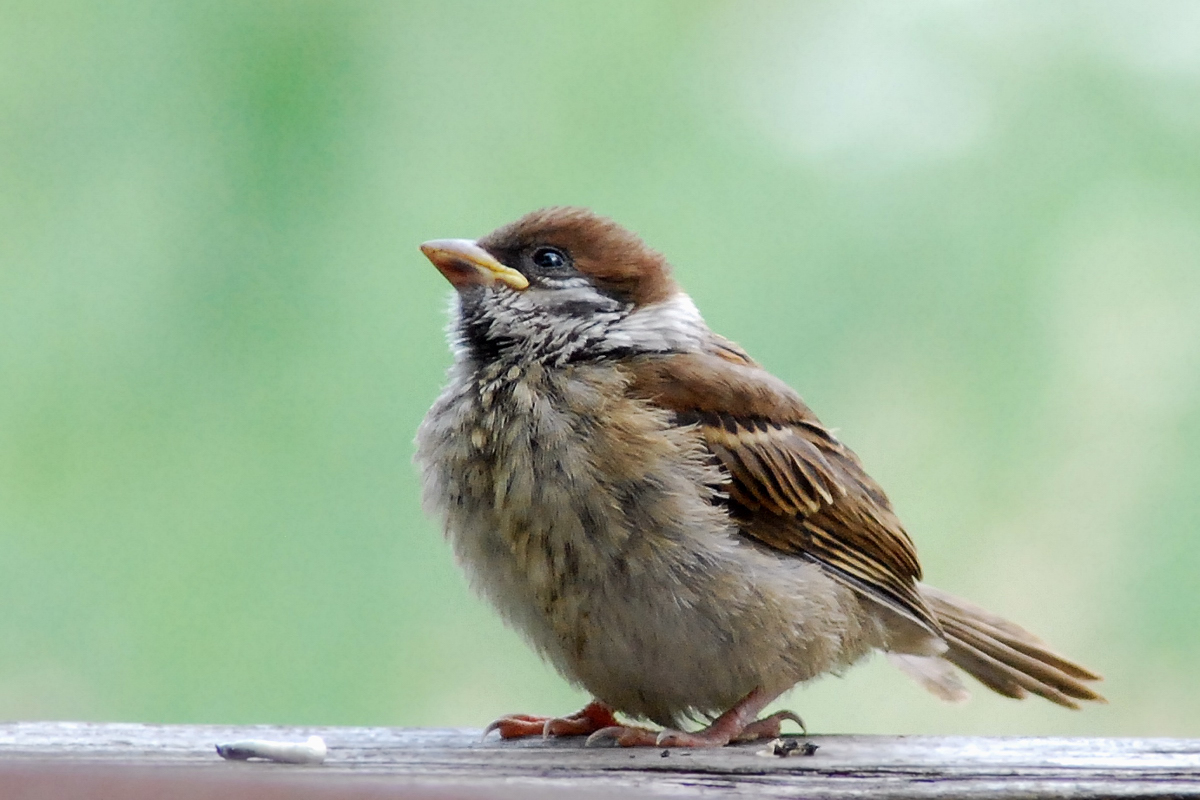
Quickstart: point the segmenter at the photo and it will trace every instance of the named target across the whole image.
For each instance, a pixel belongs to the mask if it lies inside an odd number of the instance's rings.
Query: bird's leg
[[[731,743],[778,738],[783,720],[792,720],[804,728],[802,720],[794,712],[784,711],[756,720],[757,714],[777,696],[756,688],[700,732],[690,733],[667,729],[659,733],[636,727],[615,726],[602,729],[592,734],[587,741],[588,745],[608,738],[623,746],[696,747],[720,747]]]
[[[483,734],[484,739],[493,731],[498,731],[502,739],[508,739],[535,736],[541,737],[588,735],[606,728],[616,727],[620,725],[614,715],[611,707],[599,701],[594,700],[578,712],[567,716],[558,718],[516,714],[508,715],[496,720],[486,727]]]

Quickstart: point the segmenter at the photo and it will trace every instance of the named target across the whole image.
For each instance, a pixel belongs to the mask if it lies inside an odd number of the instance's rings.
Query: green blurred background
[[[1200,7],[1186,0],[1077,4],[918,1],[901,3],[544,2],[4,3],[0,21],[0,718],[479,726],[505,711],[568,712],[584,702],[469,594],[438,531],[420,512],[411,439],[450,362],[443,333],[449,288],[415,248],[427,238],[479,235],[542,204],[586,204],[625,223],[667,254],[710,323],[800,390],[888,489],[920,548],[929,580],[1021,621],[1105,676],[1110,705],[1072,714],[1039,700],[1017,703],[979,692],[965,707],[944,706],[878,659],[788,697],[816,731],[1200,735],[1200,112]]]

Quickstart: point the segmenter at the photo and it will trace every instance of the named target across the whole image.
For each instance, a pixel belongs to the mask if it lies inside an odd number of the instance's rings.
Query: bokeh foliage
[[[1016,618],[1105,675],[1111,705],[1077,714],[983,695],[962,708],[945,708],[879,660],[790,696],[815,731],[1200,735],[1200,614],[1200,42],[1200,13],[1186,0],[1069,4],[1026,2],[545,2],[6,3],[0,10],[0,654],[0,717],[477,726],[506,711],[566,712],[585,699],[550,672],[469,593],[434,525],[420,513],[411,438],[449,363],[443,335],[448,287],[415,249],[426,238],[478,235],[542,204],[586,204],[619,219],[666,253],[710,322],[799,389],[887,487],[920,547],[930,580]]]

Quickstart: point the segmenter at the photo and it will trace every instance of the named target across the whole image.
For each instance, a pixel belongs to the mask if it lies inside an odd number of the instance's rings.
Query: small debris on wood
[[[665,758],[669,756],[669,749],[665,749],[660,753],[660,757]]]
[[[216,752],[225,760],[244,760],[256,758],[282,763],[299,764],[319,764],[324,762],[328,751],[325,742],[321,736],[310,736],[306,742],[301,743],[266,740],[242,740],[229,743],[216,745]]]
[[[819,746],[811,742],[801,742],[795,738],[777,738],[769,743],[766,749],[757,752],[760,756],[784,758],[796,754],[806,756],[811,756],[815,753]]]

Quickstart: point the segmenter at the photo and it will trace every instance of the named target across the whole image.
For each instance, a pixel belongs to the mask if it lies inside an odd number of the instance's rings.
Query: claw
[[[799,725],[803,733],[807,736],[807,729],[802,719],[792,711],[784,710],[750,723],[731,739],[736,742],[745,742],[774,739],[780,737],[782,722],[786,720],[791,721]]]
[[[484,729],[481,741],[484,741],[489,734],[494,731],[499,731],[502,738],[516,738],[531,735],[536,731],[535,726],[543,722],[544,718],[525,714],[509,714],[495,720]]]
[[[623,729],[623,726],[608,726],[592,733],[585,741],[584,746],[589,748],[606,739],[611,739],[615,740]]]
[[[585,746],[591,746],[602,741],[611,739],[619,746],[623,747],[646,746],[655,746],[657,736],[655,732],[647,729],[630,726],[622,726],[618,725],[604,728],[592,734],[585,742]]]
[[[680,734],[680,732],[670,729],[663,729],[657,736],[655,740],[655,746],[671,746],[672,742],[676,741]]]
[[[803,735],[807,736],[807,728],[802,718],[796,713],[789,710],[783,710],[771,716],[779,719],[781,723],[784,719],[792,721],[799,726]]]

